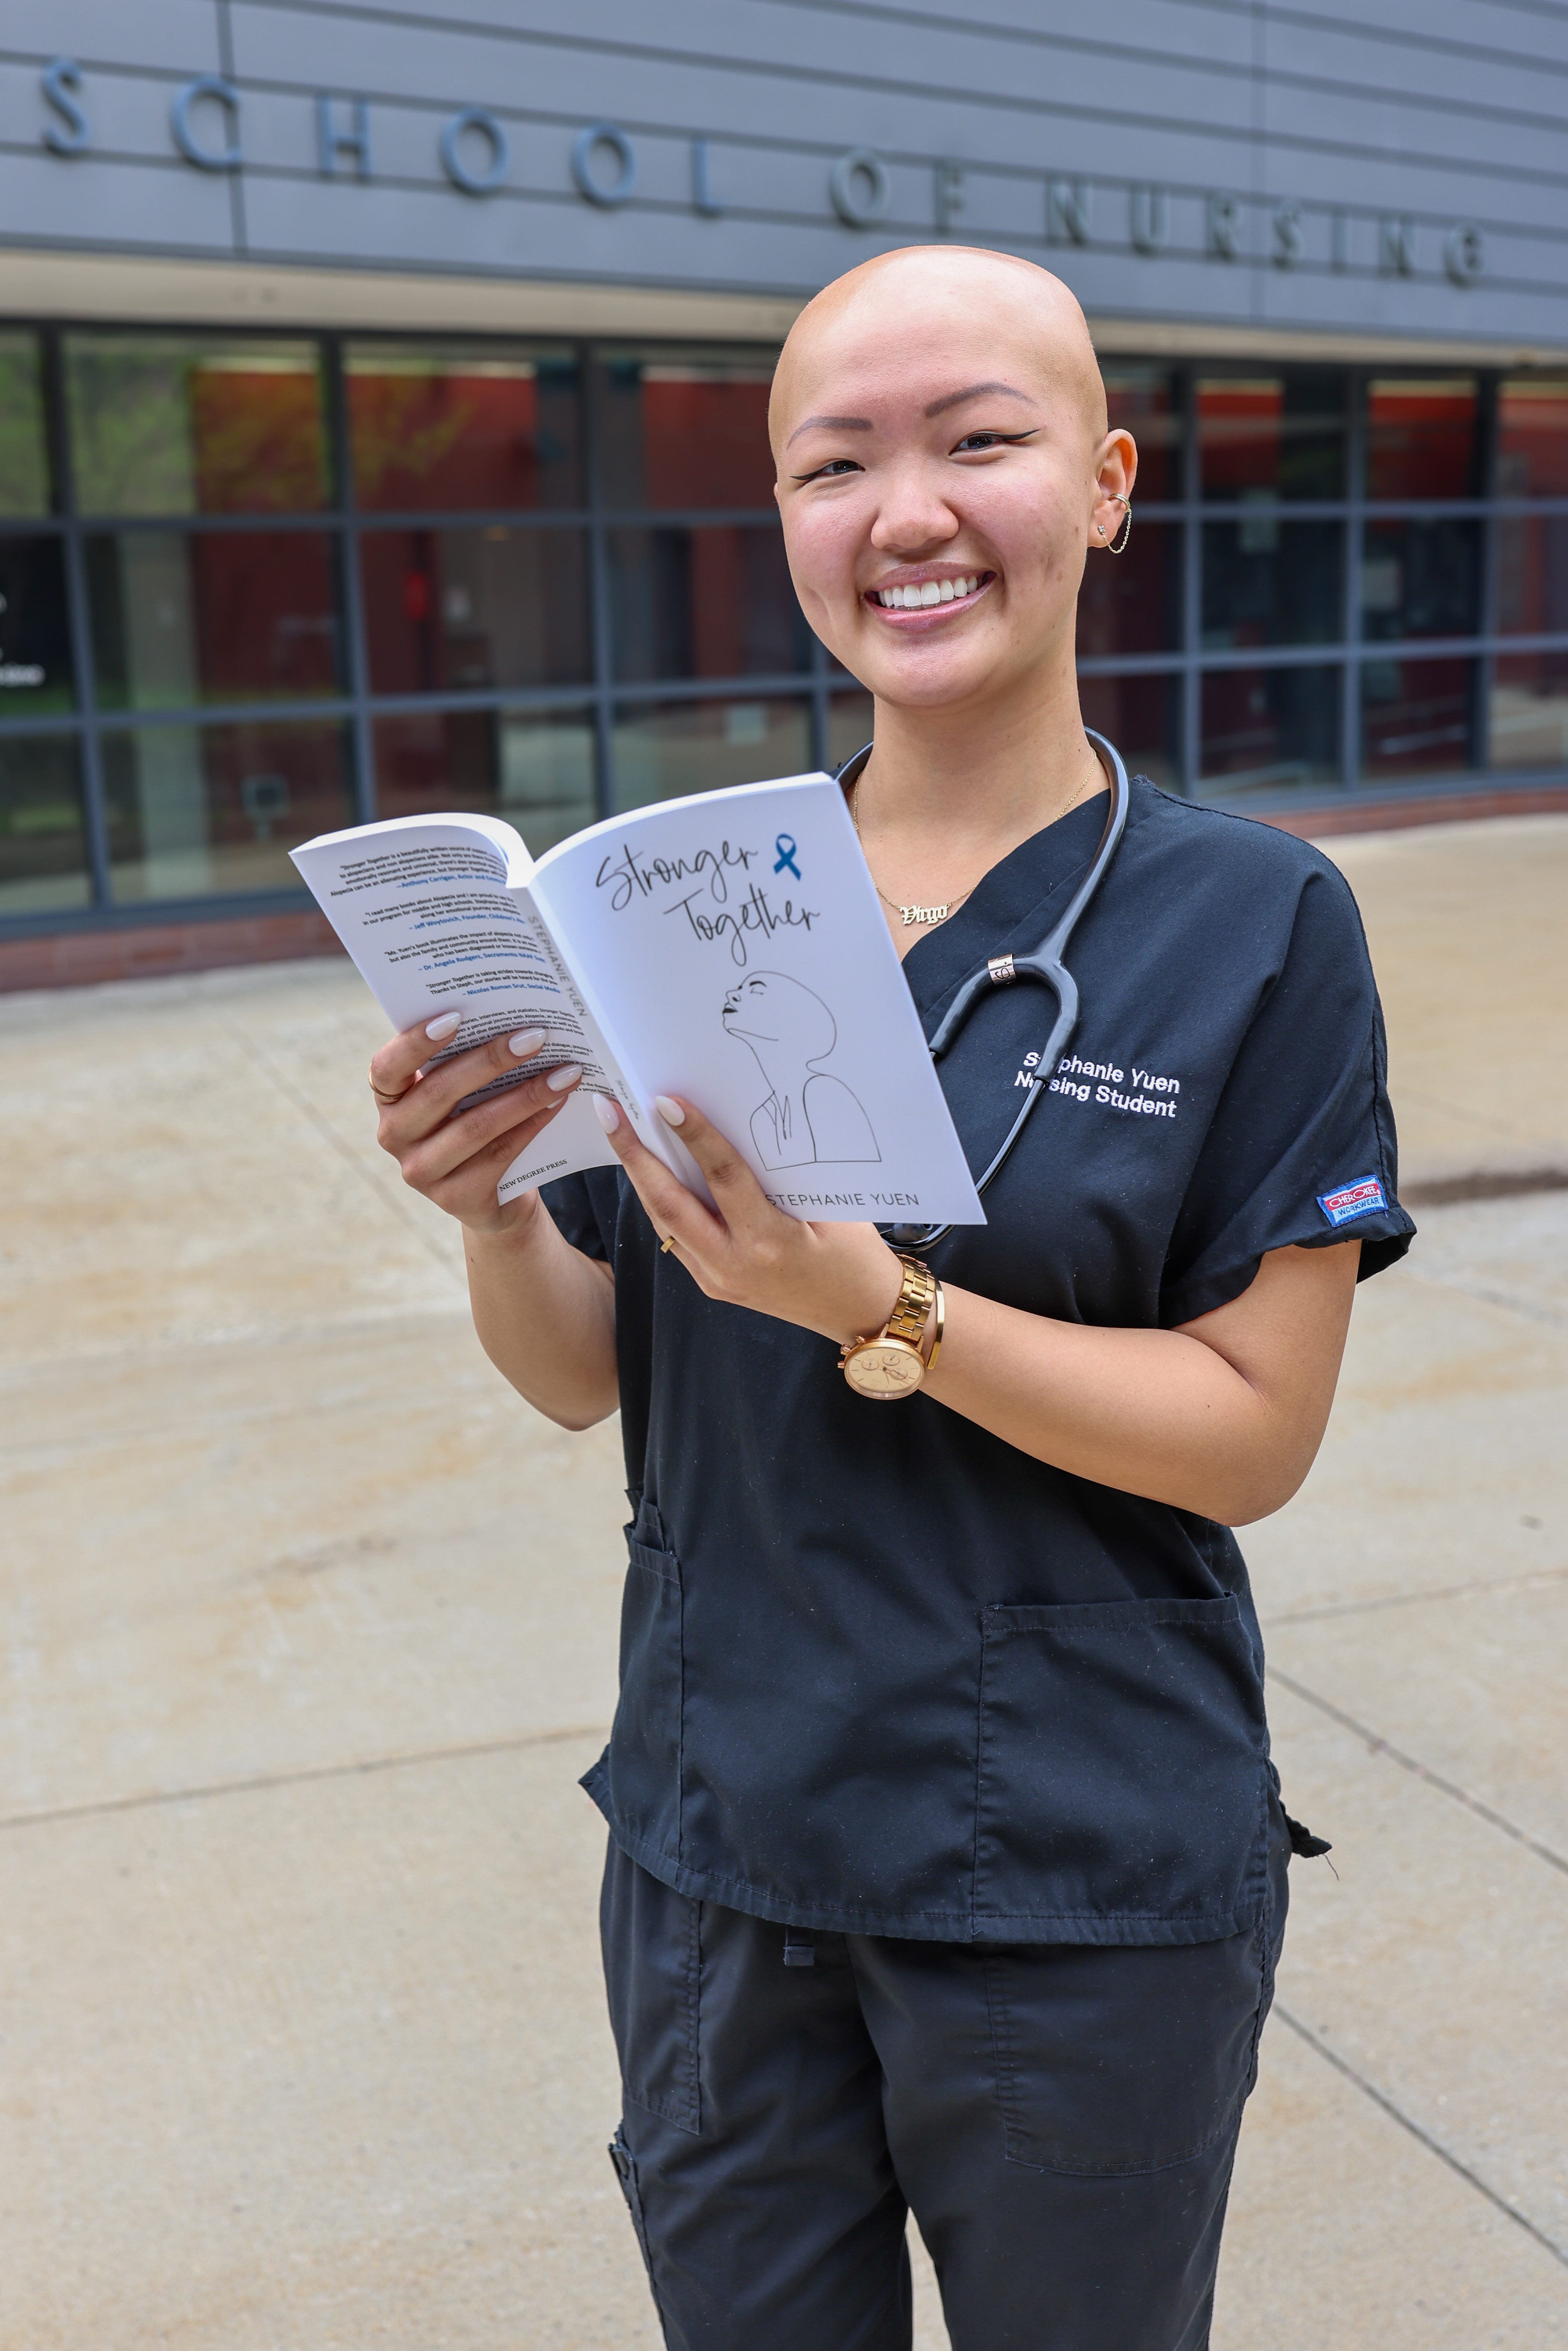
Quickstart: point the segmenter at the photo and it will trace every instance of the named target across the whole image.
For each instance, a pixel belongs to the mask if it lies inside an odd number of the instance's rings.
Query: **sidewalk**
[[[568,1437],[529,1413],[486,1364],[468,1327],[456,1236],[374,1149],[361,1079],[380,1020],[347,967],[312,963],[0,1001],[4,1197],[4,1710],[0,1718],[0,2351],[656,2351],[658,2333],[605,2147],[618,2104],[594,1946],[601,1830],[574,1782],[601,1745],[613,1704],[622,1475],[614,1427]],[[1275,1744],[1291,1810],[1334,1841],[1333,1864],[1297,1865],[1286,1959],[1238,2165],[1216,2351],[1533,2351],[1568,2340],[1568,2063],[1561,1990],[1567,1969],[1568,1189],[1422,1208],[1412,1260],[1362,1291],[1333,1426],[1301,1498],[1246,1538],[1270,1647]],[[1363,904],[1385,997],[1406,1176],[1416,1188],[1568,1168],[1568,818],[1543,817],[1331,842]],[[922,2271],[920,2351],[946,2341]]]

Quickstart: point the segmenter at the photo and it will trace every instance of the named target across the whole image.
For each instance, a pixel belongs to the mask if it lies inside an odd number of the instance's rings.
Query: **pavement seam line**
[[[1262,1619],[1266,1634],[1272,1629],[1336,1620],[1347,1616],[1463,1597],[1479,1596],[1545,1587],[1568,1579],[1568,1565],[1534,1570],[1493,1581],[1477,1580],[1453,1586],[1438,1587],[1278,1614],[1270,1614]]]
[[[257,1775],[241,1780],[100,1800],[0,1818],[0,1833],[246,1793],[253,1793],[423,1765],[487,1757],[588,1738],[604,1738],[608,1733],[602,1725],[568,1727],[553,1730],[308,1768],[294,1772]]]
[[[1568,2252],[1422,2126],[1293,2014],[1276,2000],[1272,2011],[1318,2055],[1350,2082],[1426,2148],[1542,2246],[1558,2262],[1568,2268]]]
[[[1405,1770],[1457,1802],[1563,1874],[1568,1876],[1568,1858],[1537,1839],[1469,1792],[1405,1752],[1337,1706],[1306,1687],[1275,1665],[1268,1667],[1268,1676],[1365,1742],[1370,1752],[1384,1754]]]
[[[382,1207],[406,1227],[449,1275],[454,1269],[419,1219],[384,1194],[371,1177],[356,1152],[318,1111],[304,1093],[237,1021],[232,1019],[223,1023],[265,1075],[286,1095],[331,1148],[348,1165]]]
[[[1568,1315],[1558,1310],[1527,1301],[1515,1293],[1411,1267],[1406,1277],[1429,1287],[1437,1287],[1518,1315],[1552,1329],[1568,1328]]]

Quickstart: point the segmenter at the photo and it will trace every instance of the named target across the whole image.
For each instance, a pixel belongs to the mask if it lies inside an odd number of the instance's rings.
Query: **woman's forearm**
[[[1359,1249],[1353,1244],[1320,1250],[1283,1249],[1265,1259],[1253,1283],[1238,1300],[1185,1330],[1106,1329],[1048,1320],[963,1290],[946,1290],[944,1347],[925,1392],[1027,1453],[1071,1473],[1231,1524],[1244,1524],[1282,1507],[1306,1477],[1326,1426],[1348,1321]]]
[[[536,1202],[532,1215],[497,1234],[465,1229],[465,1251],[475,1327],[490,1361],[531,1405],[563,1427],[582,1430],[618,1409],[614,1286],[610,1269],[570,1246],[542,1206]]]

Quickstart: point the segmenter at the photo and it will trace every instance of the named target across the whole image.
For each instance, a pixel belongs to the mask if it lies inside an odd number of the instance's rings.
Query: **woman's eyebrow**
[[[787,447],[802,434],[814,428],[839,431],[871,431],[874,429],[871,420],[856,417],[820,414],[807,418],[789,437]]]
[[[933,418],[965,402],[982,395],[1001,395],[1028,402],[1030,396],[1002,381],[983,381],[949,394],[927,405],[923,412],[925,418]]]

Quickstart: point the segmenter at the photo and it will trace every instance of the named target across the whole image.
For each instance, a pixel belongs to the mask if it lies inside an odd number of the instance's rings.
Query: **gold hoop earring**
[[[1109,542],[1106,551],[1113,555],[1119,555],[1124,552],[1130,539],[1132,506],[1130,499],[1123,497],[1116,501],[1123,504],[1124,509],[1123,521],[1115,538]]]

